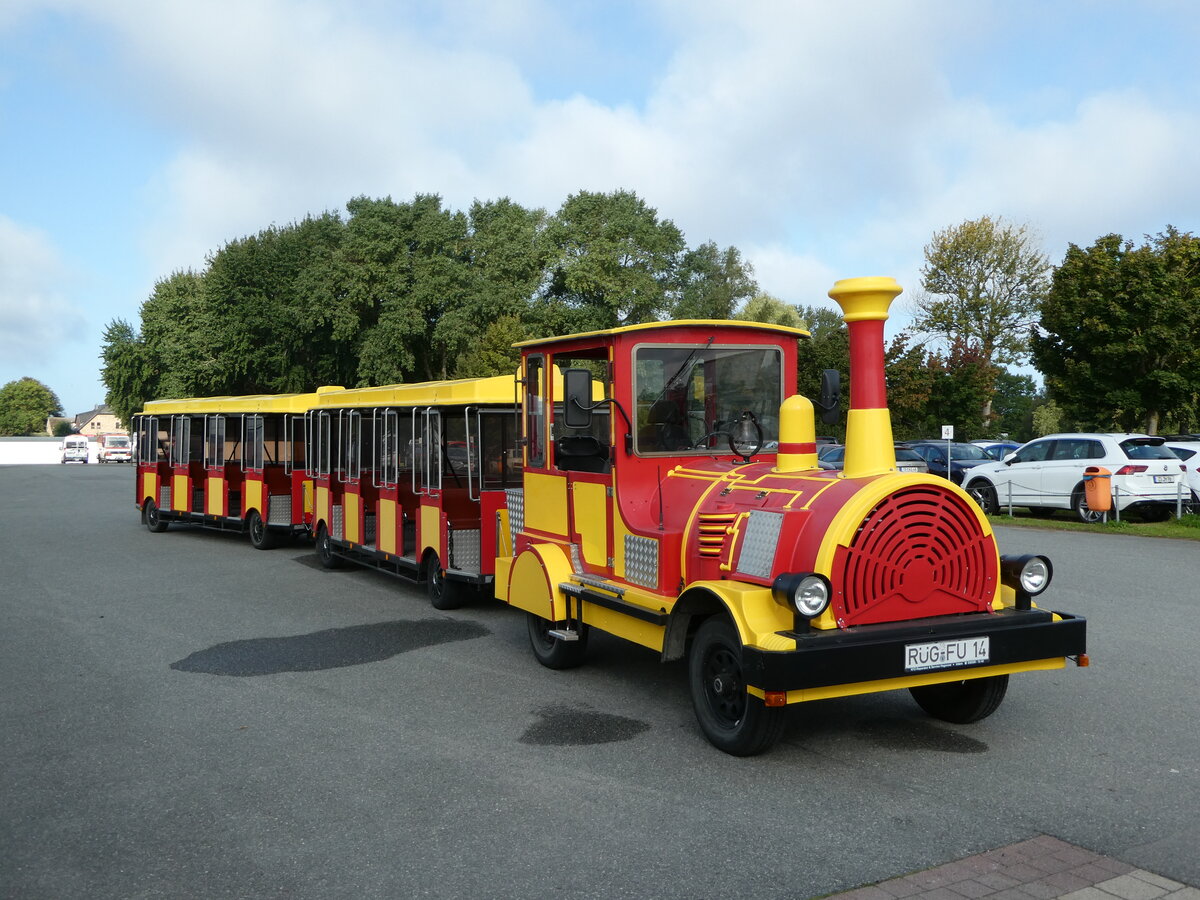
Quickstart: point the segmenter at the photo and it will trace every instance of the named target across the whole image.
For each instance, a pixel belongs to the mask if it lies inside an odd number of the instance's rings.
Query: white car
[[[1184,493],[1184,502],[1188,512],[1195,514],[1200,513],[1200,441],[1167,441],[1165,446],[1173,452],[1184,462],[1185,472],[1185,482],[1190,490],[1191,497]]]
[[[1087,467],[1101,467],[1110,471],[1113,507],[1123,515],[1130,510],[1149,522],[1165,519],[1175,510],[1183,477],[1182,464],[1161,438],[1138,434],[1071,433],[1050,435],[1030,441],[1001,462],[983,464],[969,471],[963,486],[989,515],[1009,506],[1027,507],[1036,514],[1052,515],[1055,509],[1071,509],[1084,522],[1100,521],[1102,514],[1087,508],[1084,474]]]
[[[90,444],[87,437],[80,435],[67,435],[60,444],[60,460],[61,464],[72,463],[86,464],[89,462]]]

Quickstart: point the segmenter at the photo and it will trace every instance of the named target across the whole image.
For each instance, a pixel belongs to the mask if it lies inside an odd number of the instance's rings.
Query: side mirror
[[[835,369],[825,369],[822,373],[821,380],[820,395],[816,405],[820,411],[821,421],[826,424],[833,424],[837,422],[840,412],[840,372]]]
[[[568,428],[586,428],[590,426],[592,415],[592,373],[587,368],[571,368],[564,371],[564,422]]]

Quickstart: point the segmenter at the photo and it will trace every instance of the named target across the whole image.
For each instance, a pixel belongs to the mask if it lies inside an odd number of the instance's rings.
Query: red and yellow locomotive
[[[977,721],[997,709],[1011,673],[1063,667],[1071,656],[1086,665],[1084,619],[1038,609],[1031,600],[1050,582],[1051,564],[1043,557],[1001,558],[986,516],[962,490],[942,478],[897,472],[884,382],[883,323],[899,287],[891,278],[840,281],[829,294],[842,305],[851,341],[851,395],[844,471],[821,471],[816,462],[814,404],[794,391],[795,335],[785,328],[734,322],[653,323],[523,344],[524,478],[503,509],[511,541],[496,563],[496,596],[528,613],[531,644],[540,662],[557,669],[581,662],[590,628],[597,628],[661,652],[663,660],[688,658],[690,689],[699,724],[713,745],[738,756],[760,752],[780,736],[785,706],[813,699],[906,688],[931,715],[957,722]]]

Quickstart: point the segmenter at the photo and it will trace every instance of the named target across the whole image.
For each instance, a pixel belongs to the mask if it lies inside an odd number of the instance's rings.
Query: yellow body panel
[[[190,511],[191,499],[189,487],[189,478],[185,475],[176,474],[172,476],[172,509],[176,511]]]
[[[699,581],[688,585],[688,589],[701,588],[708,590],[722,599],[735,623],[743,644],[769,651],[791,651],[796,649],[796,640],[785,637],[777,632],[791,630],[795,624],[792,612],[775,601],[770,588],[734,581]]]
[[[514,404],[516,397],[516,382],[513,375],[484,378],[452,380],[392,385],[367,388],[341,389],[322,391],[314,405],[323,408],[428,407],[461,406],[484,404]]]
[[[584,602],[583,621],[605,632],[656,651],[662,652],[666,627],[646,622],[604,607]]]
[[[243,519],[247,516],[250,510],[257,510],[264,521],[266,521],[269,511],[266,507],[265,492],[265,485],[262,481],[248,479],[245,483],[243,489]]]
[[[205,510],[208,515],[219,516],[224,515],[223,504],[225,488],[225,479],[219,476],[206,476]]]
[[[895,678],[788,691],[786,696],[788,704],[914,687],[1032,671],[1060,669],[1065,668],[1066,660],[1061,657],[1034,661],[956,670],[952,672],[935,672]],[[764,690],[753,686],[747,686],[747,692],[761,700],[764,696]]]
[[[441,557],[441,511],[437,507],[422,505],[419,510],[420,546],[416,558],[420,559],[424,554],[425,550],[431,549]],[[448,560],[440,559],[443,569],[447,564]]]
[[[512,541],[509,514],[507,508],[497,509],[497,540],[496,557],[501,558],[510,558],[512,554]],[[498,586],[501,582],[498,576],[495,581]]]
[[[397,505],[394,500],[382,498],[378,501],[377,512],[377,547],[379,551],[389,554],[400,554],[397,545]]]
[[[332,534],[332,518],[330,506],[330,492],[327,486],[317,486],[315,491],[314,514],[314,523],[324,521]]]
[[[524,476],[525,516],[525,528],[567,538],[567,509],[567,478],[562,475],[550,475],[527,471]]]
[[[551,621],[556,621],[566,616],[564,599],[556,585],[568,581],[572,573],[571,564],[563,548],[553,544],[535,544],[516,559],[509,570],[507,601],[513,606],[527,611]]]
[[[555,337],[534,339],[517,343],[512,346],[519,348],[530,346],[539,346],[585,338],[649,331],[682,325],[699,326],[709,326],[725,328],[744,328],[772,332],[792,336],[810,337],[810,331],[788,326],[737,320],[686,319],[684,320],[656,321],[616,327],[612,329],[572,334]]]
[[[362,544],[361,523],[361,497],[348,491],[343,495],[344,517],[344,539],[353,543]]]
[[[155,472],[146,472],[142,474],[142,483],[140,491],[139,501],[148,497],[154,501],[157,506],[159,499],[159,475]]]
[[[498,557],[495,562],[494,589],[495,600],[509,603],[509,589],[511,570],[514,562],[510,555]]]
[[[579,535],[583,558],[588,564],[603,568],[607,568],[608,552],[608,507],[609,501],[605,484],[576,481],[572,489],[573,494],[574,526]]]

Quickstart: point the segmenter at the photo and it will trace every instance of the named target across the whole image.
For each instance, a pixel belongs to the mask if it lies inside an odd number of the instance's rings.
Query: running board
[[[575,583],[567,582],[558,585],[559,589],[568,595],[601,607],[653,624],[663,626],[667,624],[669,617],[665,611],[655,611],[636,605],[625,600],[619,595],[624,593],[623,589],[617,595],[617,586],[600,588],[613,593],[603,593]]]

